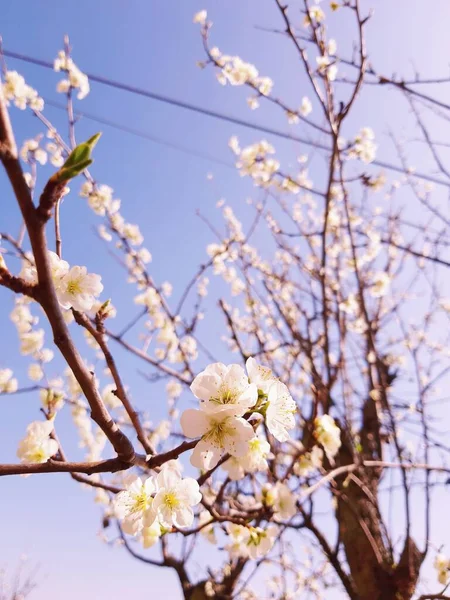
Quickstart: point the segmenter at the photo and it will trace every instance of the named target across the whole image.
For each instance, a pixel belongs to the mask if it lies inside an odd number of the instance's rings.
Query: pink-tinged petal
[[[235,445],[234,448],[234,456],[237,458],[241,458],[245,456],[249,451],[249,441],[247,440],[238,440]]]
[[[145,480],[144,485],[144,489],[147,495],[149,495],[153,494],[156,490],[155,481],[153,477],[149,477]]]
[[[195,397],[205,402],[217,396],[221,385],[221,380],[216,374],[210,374],[203,372],[196,376],[190,387],[190,388]]]
[[[164,502],[165,490],[163,489],[157,493],[153,500],[152,507],[152,511],[157,511],[160,506],[164,504]]]
[[[192,524],[194,519],[194,515],[192,510],[189,506],[184,506],[174,511],[173,518],[174,525],[180,528],[186,527],[190,527]]]
[[[234,424],[236,432],[236,436],[240,439],[244,441],[248,441],[254,437],[254,431],[252,426],[248,422],[240,418],[236,418]]]
[[[132,515],[125,518],[122,522],[121,527],[124,533],[131,535],[135,535],[142,529],[143,523],[142,519],[140,515]]]
[[[239,403],[244,407],[249,408],[255,405],[257,401],[258,397],[258,390],[256,384],[250,384],[245,390],[239,397]]]
[[[234,430],[232,435],[226,436],[223,442],[225,451],[234,456],[240,457],[245,455],[249,449],[248,441],[252,438],[254,434],[252,426],[248,424],[245,420],[236,417],[233,421],[233,426]]]
[[[258,364],[254,358],[253,357],[249,357],[246,362],[246,368],[250,381],[254,380],[256,378],[258,371]]]
[[[158,513],[161,524],[169,528],[172,524],[172,520],[173,516],[172,512],[168,507],[163,504],[162,504],[159,509]]]
[[[157,483],[159,489],[172,489],[176,487],[181,481],[181,477],[179,473],[173,469],[169,468],[165,468],[163,467],[157,477]]]
[[[143,483],[140,477],[131,475],[129,479],[126,482],[127,489],[130,494],[138,494],[140,493],[142,489]]]
[[[228,368],[225,364],[218,362],[217,363],[213,363],[207,366],[208,367],[203,371],[209,375],[215,375],[222,379],[225,377]]]
[[[177,494],[182,498],[191,506],[198,504],[202,500],[202,495],[199,490],[199,484],[195,479],[191,478],[186,478],[179,483],[177,490]]]
[[[271,434],[280,442],[284,442],[290,439],[290,437],[286,429],[274,422],[271,427],[270,430]]]
[[[155,522],[157,514],[156,510],[152,507],[152,508],[147,510],[144,515],[143,522],[145,527],[149,527]]]
[[[181,426],[183,433],[186,437],[193,438],[200,437],[207,431],[208,427],[208,420],[205,414],[199,410],[193,409],[187,409],[182,413],[180,421]]]
[[[229,415],[234,416],[238,413],[243,414],[246,412],[246,407],[242,407],[237,404],[222,404],[215,402],[205,402],[200,405],[200,410],[205,413],[209,415]]]
[[[248,384],[248,379],[246,374],[244,370],[239,364],[233,364],[228,367],[227,372],[223,380],[225,387],[229,389],[236,389],[243,390]]]
[[[59,450],[59,446],[57,442],[53,439],[49,439],[44,442],[45,446],[45,450],[46,454],[50,457],[54,456],[58,451]]]
[[[212,447],[206,443],[202,439],[194,449],[190,459],[191,464],[195,467],[208,470],[216,466],[222,454],[221,449]]]

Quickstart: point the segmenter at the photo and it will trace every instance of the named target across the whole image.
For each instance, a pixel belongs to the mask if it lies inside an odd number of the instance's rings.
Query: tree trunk
[[[358,594],[358,600],[411,600],[415,590],[423,558],[412,538],[407,538],[397,564],[387,540],[378,501],[378,487],[382,472],[380,469],[366,469],[362,467],[349,476],[343,475],[337,479],[337,504],[336,515],[339,526],[339,533],[346,555],[352,579]],[[361,445],[360,457],[364,460],[380,459],[379,424],[374,400],[367,399],[363,411],[363,425],[360,433]],[[338,459],[340,465],[353,464],[355,460],[355,450],[350,440],[343,439]]]

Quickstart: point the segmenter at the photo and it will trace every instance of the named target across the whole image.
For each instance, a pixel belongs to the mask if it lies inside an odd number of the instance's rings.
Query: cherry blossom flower
[[[292,518],[297,513],[296,504],[296,499],[293,493],[285,483],[278,481],[274,487],[274,498],[273,507],[279,517],[284,520]]]
[[[449,577],[450,571],[450,560],[443,554],[440,553],[436,555],[433,565],[437,571],[438,581],[441,585],[447,585]]]
[[[247,545],[250,535],[249,529],[248,528],[238,524],[227,522],[226,528],[230,541],[224,548],[229,552],[231,559],[242,557],[245,558],[249,556],[249,551]]]
[[[363,127],[354,139],[353,146],[349,152],[349,156],[352,158],[358,158],[367,164],[372,162],[375,159],[376,155],[377,146],[374,141],[374,133],[372,129],[368,127]]]
[[[0,369],[0,393],[12,393],[18,390],[18,384],[17,380],[13,376],[13,371],[10,369]]]
[[[249,448],[247,453],[242,457],[231,457],[221,466],[232,480],[239,480],[243,478],[246,473],[253,473],[259,471],[265,471],[268,467],[267,458],[272,457],[270,450],[270,444],[264,439],[256,436],[249,441]]]
[[[180,528],[188,527],[193,524],[194,515],[192,507],[198,504],[201,500],[202,496],[199,490],[199,486],[196,480],[192,478],[188,478],[182,479],[179,473],[176,469],[165,466],[158,475],[156,481],[158,490],[153,502],[153,508],[157,513],[159,519],[162,525],[169,527],[173,525]]]
[[[7,71],[4,76],[3,91],[8,106],[10,101],[14,101],[15,106],[23,111],[28,106],[33,110],[42,111],[44,107],[44,102],[42,98],[38,96],[37,91],[28,85],[26,83],[24,78],[16,71]]]
[[[95,302],[96,297],[102,292],[103,288],[100,276],[95,274],[88,274],[86,267],[78,266],[73,266],[67,274],[63,276],[57,289],[58,299],[62,307],[67,309],[71,307],[80,311],[89,311]]]
[[[206,412],[202,410],[188,409],[181,416],[181,425],[184,435],[190,438],[201,437],[194,450],[190,459],[193,466],[204,469],[209,469],[215,467],[222,455],[226,452],[233,456],[242,457],[249,451],[249,440],[254,436],[252,426],[242,418],[235,416],[235,405],[229,407],[226,406],[215,412]]]
[[[195,14],[193,19],[193,23],[197,23],[203,25],[206,23],[207,15],[207,11],[205,10],[201,10]]]
[[[150,526],[144,526],[142,533],[142,544],[145,549],[149,548],[155,545],[161,536],[162,534],[162,529],[160,524],[158,521],[154,521]]]
[[[266,412],[266,423],[270,432],[278,441],[283,442],[289,439],[288,430],[295,428],[295,414],[297,409],[295,401],[292,398],[286,385],[276,380],[270,388],[268,394],[268,400]]]
[[[272,523],[265,530],[259,527],[253,527],[249,529],[249,536],[246,544],[248,549],[249,556],[254,559],[256,559],[266,555],[272,548],[279,531],[278,527]]]
[[[326,414],[316,418],[314,423],[315,427],[314,434],[319,444],[321,444],[328,458],[331,459],[337,454],[341,445],[340,434],[340,430],[333,419],[330,415]]]
[[[311,452],[307,452],[300,456],[299,460],[295,463],[294,468],[294,473],[299,476],[307,476],[313,471],[321,467],[323,459],[323,450],[318,446],[314,446]]]
[[[302,102],[300,106],[300,113],[305,117],[309,115],[312,111],[312,104],[308,97],[306,97],[306,96],[302,98]]]
[[[196,376],[191,386],[191,390],[196,397],[201,401],[201,409],[211,413],[220,410],[224,407],[233,407],[234,415],[241,416],[248,411],[251,407],[255,405],[258,396],[257,387],[254,383],[250,384],[244,370],[241,366],[234,364],[227,366],[221,363],[215,363],[210,365],[202,372]]]
[[[246,367],[248,375],[250,382],[256,385],[259,392],[260,390],[266,395],[273,383],[277,381],[272,372],[269,368],[259,365],[254,358],[251,357],[246,360]]]
[[[58,443],[49,437],[54,428],[53,420],[42,421],[32,422],[27,428],[27,434],[21,441],[18,446],[17,455],[20,460],[24,463],[45,463],[50,458],[58,452]]]
[[[20,333],[20,338],[21,344],[20,351],[22,355],[30,355],[35,353],[42,349],[44,342],[44,330],[40,329],[39,330]]]
[[[84,98],[89,94],[90,88],[88,77],[78,68],[70,57],[62,50],[61,50],[54,62],[54,71],[64,71],[68,75],[67,79],[64,79],[59,82],[56,89],[61,93],[67,93],[72,89],[78,89],[77,98],[80,100]]]
[[[387,272],[380,271],[373,275],[372,284],[370,289],[370,293],[373,297],[378,298],[385,296],[388,292],[391,281],[391,278]]]
[[[51,275],[56,288],[58,286],[60,279],[69,271],[69,264],[65,261],[59,258],[56,252],[48,251],[48,257],[50,264]],[[22,268],[19,276],[29,284],[34,285],[38,283],[38,277],[36,268],[33,257],[27,255],[26,259],[22,261]]]
[[[47,161],[47,153],[43,149],[39,147],[40,138],[38,136],[37,138],[26,140],[23,144],[20,151],[20,156],[24,162],[28,163],[32,160],[34,160],[40,164],[45,165]]]
[[[33,363],[29,365],[28,370],[28,377],[33,381],[37,381],[35,382],[42,380],[44,376],[44,373],[42,368],[40,364],[36,363]]]
[[[150,477],[144,480],[137,476],[131,476],[126,483],[126,489],[118,493],[114,501],[114,511],[116,516],[121,522],[121,526],[124,532],[131,535],[135,535],[143,530],[144,526],[149,527],[155,520],[156,514],[152,506],[153,502],[152,496],[156,490],[154,478]]]

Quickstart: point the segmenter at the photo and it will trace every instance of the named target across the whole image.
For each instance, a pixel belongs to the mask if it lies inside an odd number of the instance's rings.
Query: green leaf
[[[103,133],[99,132],[95,134],[90,138],[85,143],[89,145],[91,150],[91,152],[96,145],[102,134]]]
[[[79,175],[79,174],[93,163],[93,159],[88,159],[71,166],[67,166],[65,165],[55,174],[57,181],[61,182],[65,182]]]
[[[99,139],[102,133],[97,133],[88,140],[80,144],[75,148],[73,150],[67,159],[62,168],[70,167],[90,159],[92,151]]]
[[[91,153],[98,141],[102,133],[97,133],[86,141],[80,144],[74,148],[63,165],[58,172],[53,175],[52,179],[57,182],[64,183],[75,177],[92,164]]]

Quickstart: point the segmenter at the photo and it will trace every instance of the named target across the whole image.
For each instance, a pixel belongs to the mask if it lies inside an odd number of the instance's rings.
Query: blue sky
[[[243,91],[219,86],[212,72],[199,70],[195,62],[203,58],[198,27],[192,24],[193,13],[206,7],[214,24],[211,36],[220,49],[256,63],[261,73],[273,77],[279,95],[296,104],[310,91],[290,46],[280,38],[257,30],[255,26],[282,27],[272,0],[221,1],[129,0],[77,0],[76,4],[52,0],[30,3],[8,0],[2,2],[1,32],[5,48],[51,61],[61,47],[63,35],[69,33],[76,63],[85,70],[287,131],[285,118],[270,106],[249,112]],[[95,152],[95,179],[112,186],[123,203],[123,212],[129,221],[139,223],[153,257],[152,273],[157,281],[170,280],[177,294],[204,258],[205,245],[211,241],[211,234],[195,214],[197,209],[219,223],[215,203],[224,196],[236,210],[245,215],[245,198],[256,191],[228,167],[83,120],[77,132],[81,140],[101,129],[104,134]],[[96,539],[100,513],[89,494],[64,475],[0,479],[2,506],[0,513],[0,564],[14,565],[22,552],[28,554],[32,563],[40,563],[40,585],[33,599],[118,598],[137,589],[178,598],[178,583],[170,571],[154,571],[119,550],[106,547]],[[411,60],[419,72],[435,75],[447,74],[449,3],[444,0],[432,2],[434,18],[430,19],[428,2],[401,0],[364,0],[365,9],[376,3],[376,10],[369,28],[369,48],[378,71],[411,73]],[[246,144],[262,138],[262,134],[92,83],[90,95],[78,107],[226,162],[232,162],[226,143],[232,134],[238,134]],[[106,292],[119,308],[118,327],[135,311],[109,256],[89,229],[98,222],[78,196],[76,183],[63,208],[62,223],[65,256],[70,263],[83,264],[104,276]],[[360,99],[349,127],[349,135],[366,124],[375,128],[384,159],[396,159],[387,137],[390,126],[400,135],[412,124],[397,93],[376,90]],[[1,400],[3,418],[0,424],[0,461],[11,461],[27,423],[37,417],[37,398],[31,395]],[[1,326],[0,366],[9,366],[23,375],[27,362],[13,358],[19,348],[15,332],[7,317],[12,305],[9,294],[0,289]],[[18,70],[44,97],[62,101],[54,91],[58,76],[50,71],[10,59],[7,67]],[[0,231],[19,228],[18,212],[2,172],[0,176]],[[39,121],[13,108],[12,116],[18,142],[42,132]],[[121,365],[130,369],[128,382],[135,387],[134,394],[145,402],[153,393],[126,356],[120,355]],[[298,144],[270,138],[284,163],[294,162],[296,154],[307,151]],[[331,21],[339,46],[350,49],[351,32],[338,14]],[[211,322],[208,342],[218,352],[221,347],[222,322]],[[47,107],[47,115],[65,131],[64,117],[57,109]],[[62,435],[67,434],[70,448],[77,443],[70,432],[69,423],[62,418]],[[422,166],[422,155],[415,153],[416,164]],[[210,182],[205,175],[215,174]]]

